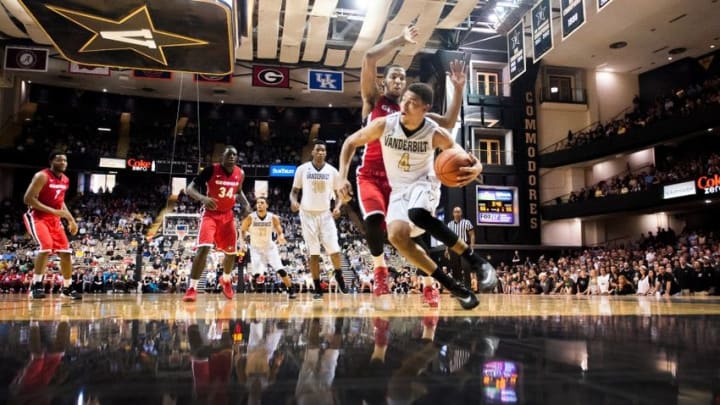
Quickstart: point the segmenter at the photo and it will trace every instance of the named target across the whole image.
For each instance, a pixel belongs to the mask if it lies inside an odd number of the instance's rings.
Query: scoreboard
[[[518,218],[519,214],[517,197],[518,191],[516,187],[478,185],[476,188],[477,210],[477,224],[488,226],[518,226]]]

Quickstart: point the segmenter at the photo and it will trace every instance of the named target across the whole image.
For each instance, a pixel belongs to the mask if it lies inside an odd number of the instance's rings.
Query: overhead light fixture
[[[674,60],[673,59],[670,55],[667,59],[670,61]]]
[[[333,106],[332,103],[329,103],[328,106],[330,108],[334,107]]]
[[[220,103],[223,104],[224,104],[224,100],[220,100]]]
[[[514,8],[518,8],[519,6],[516,2],[512,1],[500,1],[496,3],[496,6],[503,7]]]
[[[334,144],[338,141],[331,139],[324,141],[328,144]]]
[[[106,127],[98,127],[97,130],[101,132],[111,132],[111,129]]]
[[[713,45],[712,43],[710,46],[710,49],[714,49],[715,47],[714,43]]]
[[[367,8],[368,2],[364,0],[354,0],[354,8],[358,9],[359,10],[364,10]]]
[[[705,204],[710,204],[713,202],[710,200],[705,200],[705,202],[704,200]]]
[[[27,82],[28,84],[32,84],[32,80],[28,80]]]
[[[619,41],[617,42],[611,43],[609,46],[609,48],[614,49],[620,49],[625,47],[629,44],[625,41]]]
[[[475,27],[470,30],[473,32],[483,33],[490,34],[497,34],[497,32],[495,29],[489,28],[477,27]]]
[[[707,130],[708,132],[712,132],[713,130],[713,128],[708,128]]]
[[[106,87],[105,89],[104,87],[102,90],[103,93],[106,93],[107,91]]]
[[[558,93],[559,91],[558,87],[554,86],[550,88],[550,92],[554,94],[554,93]]]

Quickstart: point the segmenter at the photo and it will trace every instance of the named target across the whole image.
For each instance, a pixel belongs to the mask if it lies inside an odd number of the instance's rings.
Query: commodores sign
[[[720,192],[720,175],[716,174],[713,176],[702,176],[697,179],[696,184],[699,189],[704,191],[704,194],[714,194]]]
[[[154,165],[152,161],[148,161],[140,159],[134,159],[132,158],[127,160],[127,165],[131,170],[136,171],[154,171]]]

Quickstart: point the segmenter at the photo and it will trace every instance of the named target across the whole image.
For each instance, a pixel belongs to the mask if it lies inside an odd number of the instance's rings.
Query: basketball
[[[434,162],[434,168],[437,177],[442,184],[448,187],[459,187],[464,185],[458,181],[458,176],[462,174],[459,168],[473,166],[473,161],[470,156],[466,151],[458,149],[448,149],[441,152],[436,158]]]

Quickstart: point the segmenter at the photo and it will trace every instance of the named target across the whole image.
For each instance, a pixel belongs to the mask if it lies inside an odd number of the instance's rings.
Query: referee
[[[458,235],[459,239],[466,243],[472,250],[475,243],[475,235],[474,228],[471,222],[463,217],[462,209],[458,206],[453,207],[453,219],[447,225],[454,233]],[[471,271],[463,268],[461,256],[451,250],[446,248],[446,256],[449,260],[453,278],[457,281],[462,280],[466,287],[470,288],[471,283],[470,276]]]

